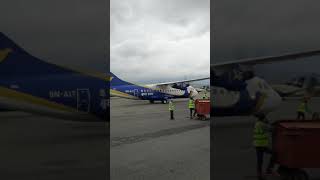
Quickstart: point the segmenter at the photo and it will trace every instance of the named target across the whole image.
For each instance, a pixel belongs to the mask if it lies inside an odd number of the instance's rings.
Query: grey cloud
[[[211,63],[233,60],[250,57],[276,55],[286,53],[306,50],[320,48],[320,26],[317,22],[320,14],[318,10],[320,3],[316,1],[310,1],[288,0],[272,2],[264,0],[262,1],[249,0],[243,1],[229,0],[221,1],[215,1],[212,7],[213,13],[213,29],[214,39],[212,43],[212,55]],[[257,67],[260,74],[274,80],[282,76],[281,81],[293,76],[302,72],[301,65],[310,72],[317,71],[320,64],[317,61],[318,57],[295,62],[290,62]],[[269,73],[271,70],[273,74]]]
[[[112,0],[111,5],[111,34],[111,70],[119,76],[131,81],[148,82],[183,79],[186,76],[194,77],[205,76],[209,76],[209,67],[210,49],[209,45],[210,39],[210,21],[209,0],[203,0],[199,1],[195,0],[180,1],[182,0],[149,0],[121,1]],[[201,70],[197,69],[200,63]]]

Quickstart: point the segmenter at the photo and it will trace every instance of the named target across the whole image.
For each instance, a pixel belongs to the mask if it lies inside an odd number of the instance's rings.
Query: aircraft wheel
[[[153,104],[154,102],[154,100],[150,100],[150,103]]]

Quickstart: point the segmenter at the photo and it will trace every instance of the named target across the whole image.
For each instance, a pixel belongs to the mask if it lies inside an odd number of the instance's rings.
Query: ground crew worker
[[[175,108],[172,100],[169,100],[169,104],[170,118],[172,120],[174,120],[174,112]]]
[[[190,110],[190,119],[194,119],[193,118],[195,115],[195,103],[192,97],[190,97],[188,104],[188,106]],[[194,115],[193,113],[194,111]]]
[[[268,121],[265,116],[264,114],[258,114],[257,116],[256,114],[257,120],[254,127],[253,136],[253,144],[256,150],[257,166],[257,175],[259,180],[263,180],[262,170],[264,155],[266,153],[271,154],[271,159],[270,159],[268,167],[266,171],[267,174],[271,174],[273,173],[274,161],[274,155],[269,147],[269,135],[268,131],[271,129],[268,126]]]
[[[302,101],[298,107],[297,114],[297,118],[298,120],[302,119],[300,120],[305,120],[305,116],[306,112],[310,112],[308,108],[308,99],[305,97]]]

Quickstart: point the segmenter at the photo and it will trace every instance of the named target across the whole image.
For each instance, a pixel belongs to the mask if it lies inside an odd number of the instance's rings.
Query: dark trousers
[[[170,119],[173,120],[174,119],[174,115],[173,110],[170,110]]]
[[[196,115],[195,109],[194,108],[190,108],[190,118],[191,118]]]
[[[297,119],[300,120],[305,120],[305,113],[303,112],[297,112]]]
[[[267,154],[271,154],[271,156],[267,169],[267,173],[269,170],[269,172],[274,168],[275,162],[275,155],[272,151],[272,150],[266,147],[256,147],[257,166],[257,170],[258,176],[261,176],[262,175],[262,171],[264,155],[265,153]]]

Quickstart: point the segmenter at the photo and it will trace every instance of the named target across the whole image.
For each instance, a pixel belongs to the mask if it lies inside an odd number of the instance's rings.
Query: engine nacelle
[[[194,98],[195,97],[198,95],[198,91],[193,87],[192,86],[188,86],[187,89],[187,91],[190,97]]]

